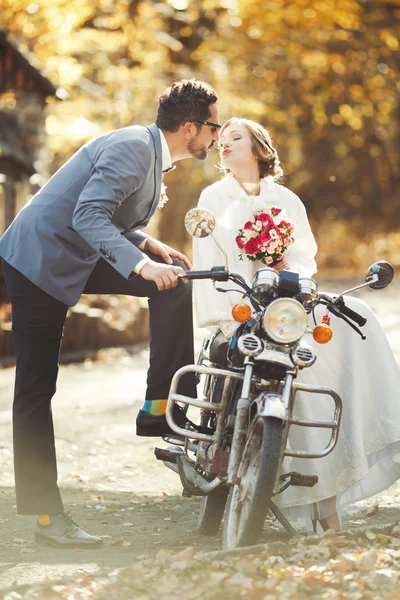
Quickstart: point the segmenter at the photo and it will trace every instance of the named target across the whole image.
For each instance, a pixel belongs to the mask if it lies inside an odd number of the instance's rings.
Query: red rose
[[[247,230],[252,230],[253,228],[253,222],[251,221],[247,221],[244,226],[244,229]]]
[[[284,220],[282,220],[279,224],[278,226],[281,227],[285,227],[291,232],[295,231],[294,230],[294,227],[292,223]]]
[[[263,225],[267,223],[268,223],[271,225],[273,224],[273,220],[271,216],[265,213],[259,213],[261,214],[257,215],[257,220],[259,220]]]
[[[235,239],[237,245],[239,249],[243,249],[244,245],[244,242],[242,237],[241,236],[237,236]]]
[[[285,227],[278,226],[278,232],[280,237],[283,238],[287,236],[287,228]]]
[[[274,217],[280,214],[281,210],[280,208],[274,207],[271,210],[271,212]]]
[[[259,234],[258,238],[260,245],[265,244],[267,244],[270,240],[271,239],[269,235],[268,231],[264,231]]]
[[[250,255],[255,254],[259,251],[259,247],[256,239],[254,238],[250,238],[244,245],[245,252]]]

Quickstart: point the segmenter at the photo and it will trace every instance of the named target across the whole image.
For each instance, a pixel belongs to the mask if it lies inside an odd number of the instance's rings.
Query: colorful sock
[[[142,410],[147,413],[154,416],[161,416],[165,414],[166,410],[167,400],[162,399],[160,400],[145,400]]]
[[[46,526],[50,524],[51,523],[51,519],[49,515],[45,514],[43,515],[39,515],[39,524],[43,526]]]

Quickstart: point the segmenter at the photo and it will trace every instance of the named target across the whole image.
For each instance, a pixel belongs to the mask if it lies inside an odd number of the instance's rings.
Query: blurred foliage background
[[[58,87],[58,98],[50,102],[46,123],[51,160],[50,171],[54,171],[87,139],[111,129],[138,123],[144,125],[154,121],[159,93],[175,79],[192,76],[211,82],[219,95],[221,121],[233,115],[250,117],[264,124],[270,131],[284,167],[286,185],[301,197],[307,208],[319,249],[318,258],[319,270],[360,271],[375,259],[385,258],[400,266],[399,128],[400,0],[164,0],[101,0],[93,3],[88,0],[0,0],[0,28],[6,30],[24,53],[35,56],[43,73]],[[170,201],[151,225],[162,240],[190,252],[190,241],[183,227],[184,212],[196,205],[201,189],[218,178],[216,154],[204,163],[190,160],[179,163],[176,170],[165,177]]]

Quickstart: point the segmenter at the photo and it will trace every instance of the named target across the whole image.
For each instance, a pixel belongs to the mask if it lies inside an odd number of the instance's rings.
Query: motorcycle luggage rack
[[[332,396],[335,406],[334,416],[332,421],[313,421],[289,417],[288,422],[289,425],[296,425],[304,427],[312,427],[330,429],[332,430],[330,441],[324,449],[318,452],[308,452],[300,450],[285,450],[283,455],[299,458],[320,458],[329,454],[336,446],[342,410],[342,401],[340,397],[335,391],[330,388],[311,385],[294,382],[292,388],[291,409],[290,413],[292,412],[297,391],[304,391],[310,393],[315,393]]]
[[[193,406],[206,411],[214,412],[218,414],[224,414],[227,408],[229,399],[228,389],[232,380],[243,380],[244,374],[198,364],[196,365],[187,365],[178,370],[175,374],[172,380],[166,411],[166,419],[169,426],[177,435],[203,441],[213,442],[220,442],[222,437],[223,419],[218,419],[217,428],[215,434],[211,435],[193,431],[182,428],[177,425],[173,418],[173,406],[176,401],[185,405],[185,407]],[[221,403],[213,403],[208,401],[196,399],[176,393],[180,378],[187,373],[193,373],[201,375],[221,376],[225,378],[223,393]]]

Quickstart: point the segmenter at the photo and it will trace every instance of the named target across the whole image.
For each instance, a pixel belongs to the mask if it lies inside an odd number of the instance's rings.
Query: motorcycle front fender
[[[283,400],[282,395],[276,393],[268,392],[263,392],[254,401],[257,407],[257,415],[264,417],[269,417],[267,416],[278,418],[284,420],[288,420],[288,412],[286,408]]]

